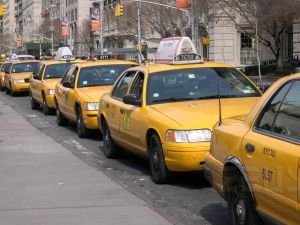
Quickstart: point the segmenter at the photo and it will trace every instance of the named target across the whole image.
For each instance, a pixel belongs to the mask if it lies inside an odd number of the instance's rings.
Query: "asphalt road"
[[[100,133],[94,132],[89,139],[79,139],[76,132],[76,128],[73,124],[66,127],[57,127],[55,115],[44,116],[42,112],[38,110],[31,110],[29,98],[27,95],[21,95],[14,97],[9,96],[2,92],[0,94],[1,100],[25,117],[32,125],[56,141],[64,146],[75,155],[86,163],[98,170],[103,172],[108,176],[131,192],[144,200],[154,209],[160,214],[176,225],[225,225],[229,224],[227,205],[213,188],[205,180],[201,174],[187,173],[176,175],[175,180],[172,184],[166,185],[157,185],[152,182],[149,176],[150,172],[148,162],[129,153],[124,153],[121,158],[114,160],[105,158],[101,151],[102,143]]]

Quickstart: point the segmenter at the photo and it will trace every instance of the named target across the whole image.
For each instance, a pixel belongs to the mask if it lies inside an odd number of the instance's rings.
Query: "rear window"
[[[193,68],[191,69],[185,69],[164,71],[150,74],[149,78],[147,95],[149,104],[154,104],[166,102],[191,100],[208,99],[214,99],[219,97],[219,93],[221,98],[257,97],[262,96],[258,90],[247,78],[234,68]]]
[[[11,71],[13,73],[32,72],[33,72],[35,68],[36,68],[39,63],[40,62],[27,62],[29,63],[24,63],[14,64]]]
[[[80,71],[77,87],[85,87],[96,86],[113,85],[119,76],[127,69],[134,66],[135,65],[124,64],[126,65],[118,65],[114,64],[116,65],[95,66],[83,68]]]
[[[62,78],[66,70],[72,64],[70,63],[63,63],[65,64],[60,64],[48,65],[45,71],[44,75],[44,79],[58,78]]]

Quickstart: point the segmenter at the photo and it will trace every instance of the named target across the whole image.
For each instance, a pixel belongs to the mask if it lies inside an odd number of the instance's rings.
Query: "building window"
[[[248,35],[244,33],[241,33],[241,47],[242,49],[245,48],[251,49],[252,47],[252,38]]]

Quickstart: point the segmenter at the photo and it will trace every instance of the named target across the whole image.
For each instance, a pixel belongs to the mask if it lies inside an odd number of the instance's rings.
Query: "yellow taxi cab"
[[[7,62],[5,62],[1,65],[0,74],[0,91],[5,91],[5,81],[4,76],[5,78],[5,72],[8,72],[10,67],[11,63]]]
[[[13,61],[15,62],[11,62],[11,65],[8,72],[7,73],[6,72],[4,77],[5,81],[6,93],[12,95],[10,96],[14,96],[16,93],[23,92],[28,92],[29,90],[29,84],[30,78],[32,75],[32,73],[35,69],[39,62],[37,61]]]
[[[104,144],[103,150],[105,155],[110,158],[117,157],[121,147],[141,156],[149,159],[152,180],[157,183],[164,183],[169,181],[171,171],[199,171],[203,169],[199,162],[203,161],[210,147],[211,129],[218,119],[218,101],[219,95],[222,100],[224,116],[228,117],[243,113],[248,113],[261,94],[251,81],[233,67],[225,64],[210,62],[201,62],[198,55],[193,53],[189,54],[178,54],[171,61],[173,65],[163,64],[153,64],[132,68],[123,73],[115,84],[112,92],[101,97],[98,116],[99,127],[102,132]],[[163,46],[172,46],[173,43],[169,42]],[[159,61],[169,62],[168,58]],[[181,43],[176,43],[175,46],[181,46]],[[159,47],[158,52],[164,52]]]
[[[33,75],[30,80],[30,91],[29,91],[31,106],[32,109],[39,109],[42,105],[43,113],[47,116],[55,107],[54,97],[55,89],[56,84],[60,81],[68,67],[72,64],[72,62],[62,61],[54,61],[41,61],[33,73]]]
[[[275,224],[300,224],[300,200],[299,196],[300,192],[300,100],[300,74],[295,74],[281,79],[274,84],[262,97],[247,116],[239,116],[222,120],[220,125],[214,126],[210,152],[207,156],[204,166],[206,176],[219,193],[228,201],[229,212],[232,224],[243,225],[256,225],[264,222],[269,221]]]
[[[82,138],[87,136],[90,129],[98,129],[97,115],[100,97],[111,90],[112,86],[121,73],[125,70],[138,64],[130,61],[114,60],[105,60],[103,61],[95,61],[72,65],[65,73],[65,74],[61,81],[56,85],[55,94],[56,111],[57,119],[57,124],[61,126],[65,125],[69,120],[77,123],[78,136]]]

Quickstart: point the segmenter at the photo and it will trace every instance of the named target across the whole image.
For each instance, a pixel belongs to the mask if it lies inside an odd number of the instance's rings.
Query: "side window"
[[[136,95],[137,99],[141,101],[142,99],[143,90],[144,82],[144,74],[141,72],[139,72],[134,81],[129,92],[129,94],[133,94]]]
[[[33,72],[33,77],[34,79],[38,79],[38,75],[40,70],[42,66],[42,64],[40,64],[40,66],[39,64]]]
[[[73,71],[74,71],[75,68],[73,67],[72,67],[68,68],[68,69],[65,73],[61,81],[61,83],[63,83],[70,80],[70,76],[71,76]]]
[[[300,81],[295,81],[291,87],[279,109],[276,118],[274,126],[274,130],[273,132],[289,138],[296,139],[300,142],[300,86]]]
[[[78,71],[78,67],[76,67],[70,76],[70,83],[72,88],[74,88],[75,84],[76,76]]]
[[[267,104],[263,110],[260,116],[257,124],[256,127],[261,130],[272,131],[276,115],[287,92],[291,86],[293,84],[290,82],[286,84],[280,89],[280,90],[276,92]]]
[[[113,90],[112,95],[113,97],[121,99],[126,95],[131,82],[134,77],[136,73],[136,71],[128,71],[122,78],[118,83],[115,89]]]

